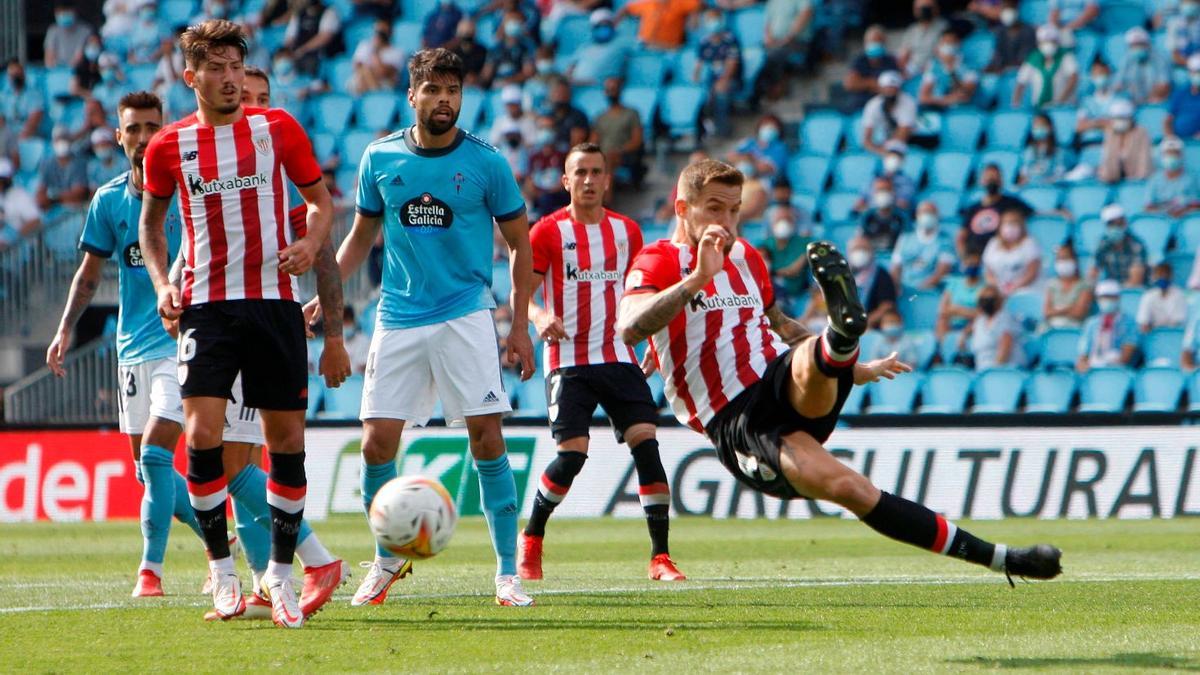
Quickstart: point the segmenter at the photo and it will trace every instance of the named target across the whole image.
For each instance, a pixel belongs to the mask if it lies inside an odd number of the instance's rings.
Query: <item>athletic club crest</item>
[[[267,155],[270,151],[272,143],[270,136],[265,136],[254,139],[255,146],[258,152],[263,155]]]

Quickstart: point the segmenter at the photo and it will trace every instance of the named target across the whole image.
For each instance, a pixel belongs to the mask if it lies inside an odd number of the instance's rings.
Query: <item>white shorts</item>
[[[497,336],[491,310],[481,310],[447,322],[407,329],[385,329],[380,327],[374,332],[368,356],[360,416],[362,420],[377,418],[401,419],[419,426],[426,424],[434,411],[436,399],[440,398],[448,424],[462,422],[465,417],[508,412],[512,410],[502,380]]]
[[[225,425],[223,433],[223,441],[248,443],[256,445],[265,445],[265,439],[259,419],[257,408],[245,407],[242,392],[240,372],[234,382],[231,389],[232,400],[227,405],[225,417]]]
[[[182,426],[184,422],[180,389],[176,371],[177,363],[175,356],[118,368],[119,430],[127,435],[143,435],[151,417],[172,421]],[[231,389],[234,399],[227,405],[223,435],[223,440],[263,445],[265,441],[256,409],[242,405],[240,374]]]

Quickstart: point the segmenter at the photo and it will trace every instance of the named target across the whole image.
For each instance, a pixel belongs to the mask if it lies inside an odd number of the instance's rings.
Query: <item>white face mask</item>
[[[496,328],[498,336],[502,339],[506,338],[510,335],[512,327],[512,322],[502,320],[496,322]]]
[[[70,153],[70,149],[71,145],[69,141],[65,140],[55,140],[52,144],[53,153],[54,153],[56,157],[61,158],[67,157]]]
[[[1077,263],[1073,260],[1065,259],[1055,261],[1055,269],[1056,275],[1060,278],[1075,277],[1077,270]]]
[[[1057,43],[1051,42],[1043,42],[1039,44],[1039,50],[1045,58],[1049,59],[1054,57],[1058,50],[1058,46]]]
[[[874,206],[881,209],[890,207],[894,202],[894,194],[889,191],[881,191],[873,193],[872,200]]]
[[[1016,8],[1006,7],[1001,10],[1000,19],[1001,24],[1005,26],[1011,26],[1015,23],[1018,16]]]
[[[847,260],[852,269],[857,271],[865,269],[871,264],[871,254],[868,250],[861,248],[851,249],[847,257]]]
[[[916,222],[918,230],[927,233],[932,233],[937,230],[939,222],[937,217],[934,213],[924,212],[917,215]]]
[[[776,221],[772,224],[771,229],[773,237],[780,239],[786,239],[791,237],[795,232],[795,225],[791,220],[784,218]]]
[[[1011,223],[1001,224],[999,233],[1001,237],[1005,242],[1012,243],[1019,241],[1022,235],[1022,229],[1019,225]]]
[[[893,154],[887,154],[883,160],[883,168],[886,173],[891,174],[898,172],[903,165],[903,160],[900,156]]]
[[[1119,133],[1123,133],[1129,130],[1132,125],[1132,121],[1127,118],[1114,118],[1111,122],[1113,130]]]
[[[1097,299],[1098,310],[1103,314],[1112,314],[1119,308],[1119,301],[1117,298],[1105,297]]]

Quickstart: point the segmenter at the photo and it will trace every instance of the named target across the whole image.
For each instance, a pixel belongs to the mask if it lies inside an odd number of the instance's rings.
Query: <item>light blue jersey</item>
[[[100,187],[92,199],[80,239],[79,249],[109,259],[116,253],[119,267],[119,309],[116,341],[119,365],[130,365],[174,356],[177,345],[163,327],[157,311],[157,297],[142,256],[138,238],[138,232],[142,202],[140,195],[135,195],[130,184],[130,172],[126,171]],[[181,226],[177,208],[173,203],[168,207],[165,225],[169,259],[173,260],[180,249]]]
[[[390,329],[409,328],[444,322],[496,305],[492,296],[493,219],[502,222],[522,216],[526,207],[507,161],[495,148],[462,130],[448,147],[429,151],[416,146],[408,129],[370,143],[361,160],[356,205],[359,214],[383,218],[385,258],[378,315],[381,326]]]

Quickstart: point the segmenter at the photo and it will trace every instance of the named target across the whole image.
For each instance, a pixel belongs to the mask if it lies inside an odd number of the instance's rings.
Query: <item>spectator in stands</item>
[[[963,209],[962,228],[956,238],[956,249],[960,259],[965,259],[967,250],[983,251],[1001,224],[1001,213],[1014,209],[1020,210],[1026,218],[1033,214],[1033,209],[1019,197],[1003,192],[1002,187],[1003,179],[1000,167],[996,164],[992,163],[985,166],[980,175],[980,185],[984,190],[984,194],[979,201]]]
[[[44,102],[40,91],[28,86],[25,68],[17,59],[12,58],[7,65],[8,89],[0,99],[0,114],[15,125],[19,125],[17,132],[20,140],[36,136],[40,125],[44,117]]]
[[[864,148],[877,154],[885,154],[884,145],[887,140],[896,140],[907,143],[912,134],[917,121],[917,105],[915,99],[905,92],[901,91],[902,79],[898,72],[890,71],[879,75],[879,94],[869,100],[863,110],[862,125],[862,143]]]
[[[842,87],[849,95],[844,102],[846,112],[860,110],[874,96],[880,93],[880,76],[889,72],[895,72],[898,79],[900,66],[896,58],[887,52],[886,35],[882,26],[872,25],[866,29],[863,39],[864,43],[864,52],[855,58],[843,81]]]
[[[291,51],[281,47],[274,55],[274,60],[272,68],[273,84],[273,103],[278,107],[288,110],[299,109],[308,96],[316,91],[319,85],[312,77],[297,71]]]
[[[1163,212],[1174,218],[1180,218],[1200,208],[1200,186],[1195,175],[1187,171],[1184,162],[1184,144],[1180,139],[1166,136],[1160,144],[1160,152],[1162,169],[1151,177],[1147,189],[1147,201],[1146,210],[1150,212]]]
[[[1050,0],[1049,9],[1050,7],[1049,20],[1050,24],[1067,33],[1072,34],[1092,24],[1100,14],[1100,8],[1098,0]]]
[[[140,0],[105,0],[102,7],[103,11],[103,21],[99,33],[103,40],[109,41],[127,36],[137,28],[137,10]]]
[[[1150,139],[1146,130],[1135,123],[1133,105],[1123,98],[1113,99],[1109,109],[1109,123],[1104,135],[1100,164],[1097,171],[1097,176],[1102,182],[1115,183],[1127,180],[1142,180],[1149,176],[1152,170]]]
[[[291,51],[298,72],[308,76],[317,76],[321,58],[336,56],[346,48],[342,39],[342,23],[337,11],[333,6],[328,6],[321,0],[300,0],[285,30],[283,46]]]
[[[524,110],[522,91],[520,86],[513,84],[502,88],[500,92],[500,99],[504,109],[496,118],[490,140],[493,145],[500,145],[503,136],[511,133],[509,126],[515,126],[520,136],[520,143],[531,146],[534,142],[538,131],[538,122],[535,115]]]
[[[1147,261],[1147,252],[1144,243],[1135,235],[1129,231],[1125,211],[1119,204],[1110,204],[1101,209],[1101,219],[1105,226],[1105,232],[1095,254],[1095,263],[1090,273],[1090,279],[1094,283],[1098,280],[1114,280],[1127,287],[1139,287],[1144,285]]]
[[[1120,64],[1116,77],[1116,91],[1138,105],[1158,103],[1165,101],[1170,94],[1171,82],[1171,65],[1167,58],[1153,48],[1149,35],[1145,29],[1136,25],[1125,32],[1127,50]]]
[[[464,64],[464,85],[471,87],[481,87],[483,83],[483,72],[487,62],[488,52],[486,48],[476,40],[476,23],[470,19],[464,18],[457,26],[455,38],[445,47],[458,54]]]
[[[960,354],[965,351],[970,354],[974,367],[978,371],[1007,366],[1022,366],[1026,363],[1022,346],[1022,331],[1019,320],[1004,309],[1004,294],[992,285],[982,287],[977,298],[977,313],[960,338]]]
[[[1029,94],[1029,103],[1038,108],[1075,103],[1078,78],[1078,65],[1074,55],[1070,50],[1061,47],[1059,31],[1050,24],[1037,29],[1038,49],[1032,52],[1019,70],[1012,98],[1012,107],[1017,108],[1023,107],[1027,89]]]
[[[1065,150],[1058,145],[1052,121],[1047,114],[1040,112],[1034,115],[1025,149],[1023,153],[1017,181],[1018,185],[1051,185],[1060,181],[1068,171],[1070,160]]]
[[[422,44],[425,49],[444,47],[455,37],[459,23],[463,20],[465,15],[453,0],[439,0],[438,4],[427,14],[424,20],[422,35]]]
[[[371,36],[361,41],[354,51],[352,57],[353,78],[351,85],[352,90],[359,94],[372,91],[395,89],[399,83],[399,76],[405,66],[405,55],[398,49],[392,45],[392,26],[388,21],[379,20],[374,23],[374,31]]]
[[[760,86],[770,100],[776,100],[784,95],[789,71],[798,58],[804,58],[808,53],[813,34],[814,22],[814,10],[812,0],[767,0],[765,4],[765,25],[763,46],[765,50],[765,62],[759,77]]]
[[[93,33],[92,27],[86,22],[79,20],[75,7],[75,3],[70,0],[59,0],[55,3],[54,14],[55,22],[46,32],[43,45],[44,53],[44,64],[47,68],[72,67],[82,56],[85,43]]]
[[[1076,366],[1078,372],[1085,373],[1092,368],[1113,366],[1120,367],[1133,365],[1139,337],[1135,321],[1119,311],[1121,286],[1116,280],[1108,279],[1097,284],[1096,291],[1098,314],[1088,318],[1084,325],[1079,345],[1079,354]]]
[[[535,42],[539,40],[542,15],[536,0],[494,0],[480,9],[476,10],[473,14],[476,18],[494,14],[501,18],[501,25],[497,27],[497,36],[501,35],[504,19],[510,16],[517,18],[522,22],[524,28],[523,33]],[[577,0],[572,3],[575,8],[575,13],[585,14],[600,3],[595,0]],[[560,6],[563,2],[555,2],[555,7],[551,9],[551,13]],[[548,32],[553,37],[553,30]]]
[[[582,46],[576,51],[568,70],[569,79],[576,85],[600,85],[609,77],[624,77],[629,50],[625,42],[616,39],[616,31],[613,12],[605,7],[593,11],[589,18],[591,29],[591,42]],[[704,56],[705,42],[701,44],[701,60]],[[720,13],[709,11],[715,13],[718,21],[723,23]],[[726,32],[730,40],[733,36]]]
[[[733,163],[749,159],[754,162],[758,175],[775,177],[783,175],[790,156],[786,143],[782,139],[782,119],[772,114],[766,114],[761,117],[756,128],[755,136],[743,139],[728,159]]]
[[[147,0],[139,7],[135,27],[128,36],[128,50],[126,54],[126,61],[131,64],[143,64],[156,63],[163,54],[162,40],[169,38],[169,34],[163,29],[158,20],[157,11],[157,4],[152,0]]]
[[[828,324],[828,312],[824,297],[818,285],[812,283],[809,288],[808,301],[798,321],[813,334],[820,334]]]
[[[44,158],[39,169],[37,200],[39,208],[44,211],[60,206],[73,209],[83,209],[89,196],[86,161],[81,157],[72,153],[71,142],[68,131],[60,127],[54,130],[52,144],[52,153]]]
[[[1200,0],[1182,0],[1179,4],[1179,14],[1167,23],[1167,45],[1174,63],[1179,66],[1187,65],[1190,57],[1200,52]]]
[[[917,365],[921,359],[919,345],[912,337],[905,335],[903,321],[899,312],[894,309],[890,309],[882,315],[879,330],[882,339],[875,342],[869,353],[862,356],[869,360],[886,358],[895,353],[901,362]]]
[[[788,307],[800,298],[808,286],[806,246],[812,241],[810,225],[804,215],[788,203],[776,203],[769,208],[766,214],[769,228],[769,236],[757,246],[768,265],[777,297]]]
[[[884,314],[895,309],[898,295],[896,286],[888,271],[877,263],[873,246],[869,241],[859,236],[850,241],[847,257],[847,261],[854,275],[860,299],[868,314],[868,328],[878,328]]]
[[[1183,371],[1190,373],[1196,370],[1199,359],[1197,358],[1200,353],[1200,315],[1189,321],[1182,340],[1181,360],[1180,364]]]
[[[644,145],[644,135],[641,120],[637,111],[622,103],[623,80],[613,77],[604,81],[604,90],[609,106],[594,122],[589,141],[598,145],[605,154],[607,163],[611,169],[614,183],[618,185],[630,184],[639,190],[646,171],[643,161]]]
[[[111,123],[115,121],[120,98],[131,88],[119,67],[116,55],[108,52],[101,54],[99,61],[100,73],[100,81],[92,87],[91,95],[103,108],[107,120]]]
[[[891,180],[895,197],[895,206],[907,214],[912,213],[916,191],[915,181],[904,172],[904,160],[908,150],[907,144],[897,140],[890,140],[884,143],[884,154],[877,171],[873,178],[885,177]],[[871,199],[873,182],[864,185],[858,200],[855,204],[854,211],[860,213],[868,208]]]
[[[176,27],[175,32],[170,36],[164,37],[161,46],[161,55],[156,68],[154,82],[152,88],[165,97],[168,90],[177,82],[181,83],[185,66],[183,55],[178,46],[178,39],[187,27]],[[188,104],[194,107],[194,94]],[[172,111],[182,116],[183,111]]]
[[[530,157],[530,170],[525,185],[525,192],[529,201],[533,206],[533,212],[539,217],[548,214],[569,203],[569,198],[562,184],[563,169],[566,156],[566,149],[573,146],[560,141],[554,118],[544,115],[537,119],[538,130],[533,143],[533,151]]]
[[[200,4],[199,12],[187,22],[191,25],[196,25],[209,20],[218,19],[232,19],[232,13],[229,6],[229,0],[203,0]]]
[[[1054,262],[1055,277],[1049,280],[1046,285],[1043,307],[1045,328],[1079,328],[1090,313],[1093,300],[1091,288],[1082,278],[1075,250],[1069,243],[1057,247]]]
[[[113,130],[105,128],[98,128],[92,131],[90,138],[92,157],[87,162],[87,172],[89,191],[94,192],[101,186],[127,170],[128,165],[123,157],[118,157],[116,142]]]
[[[902,34],[897,56],[900,69],[910,77],[916,77],[926,72],[933,59],[935,50],[943,39],[950,25],[940,15],[938,3],[933,0],[914,0],[913,5],[914,22],[908,25]]]
[[[526,27],[523,16],[516,12],[505,13],[501,26],[502,37],[490,51],[483,72],[483,81],[494,87],[510,84],[522,84],[535,74],[534,64],[536,47],[530,36],[526,35]]]
[[[947,278],[945,288],[940,303],[935,331],[935,335],[939,341],[952,330],[961,330],[977,316],[977,298],[984,285],[982,278],[982,269],[979,252],[969,249],[961,258],[961,275],[952,275]]]
[[[1177,136],[1183,139],[1200,139],[1200,53],[1190,56],[1187,62],[1188,80],[1186,84],[1176,85],[1168,102],[1168,114],[1164,121],[1165,135],[1170,136]]]
[[[879,252],[889,252],[893,249],[900,234],[909,228],[909,216],[896,206],[893,182],[889,177],[884,176],[875,178],[872,183],[871,206],[861,217],[857,235],[865,239]]]
[[[0,159],[6,159],[13,164],[15,168],[20,168],[19,141],[16,130],[10,125],[2,112],[0,112]]]
[[[657,49],[672,50],[682,46],[688,21],[691,15],[701,8],[699,0],[636,0],[621,8],[614,23],[618,23],[628,14],[639,18],[638,40],[645,46]]]
[[[978,73],[966,67],[961,54],[961,39],[954,31],[947,29],[942,34],[937,46],[935,58],[931,59],[922,76],[919,92],[920,105],[941,109],[969,103],[974,96],[978,82]]]
[[[758,173],[755,163],[746,158],[736,163],[736,167],[742,174],[744,178],[741,195],[741,208],[738,215],[738,220],[740,224],[756,221],[763,215],[770,201],[769,186]]]
[[[939,214],[935,202],[925,200],[918,205],[915,228],[900,235],[892,255],[891,274],[898,287],[922,290],[937,290],[953,268],[956,259],[952,242],[948,236],[940,230]]]
[[[1179,0],[1156,0],[1151,2],[1146,3],[1146,10],[1151,11],[1150,24],[1154,30],[1162,30],[1171,20],[1180,15]]]
[[[92,34],[86,40],[81,57],[74,63],[72,79],[70,85],[70,93],[74,96],[85,98],[89,96],[92,88],[100,81],[100,71],[99,60],[102,53],[102,44],[98,35]]]
[[[1082,98],[1077,111],[1076,138],[1079,145],[1089,145],[1103,142],[1105,131],[1109,127],[1110,109],[1113,102],[1117,100],[1116,92],[1117,84],[1113,77],[1109,66],[1102,58],[1098,57],[1090,65],[1089,80],[1089,93]]]
[[[32,197],[20,186],[14,184],[15,169],[13,163],[4,157],[0,157],[0,251],[6,250],[22,239],[31,236],[41,228],[41,214]]]
[[[971,0],[967,4],[965,13],[959,17],[964,17],[976,26],[991,27],[1002,22],[1003,10],[1009,3],[1005,0]]]
[[[992,57],[985,70],[989,73],[1003,73],[1020,68],[1037,46],[1037,41],[1034,28],[1020,19],[1016,0],[1004,0],[1003,6],[1000,12],[1000,25],[993,29],[995,44]]]
[[[995,286],[1006,297],[1019,290],[1036,286],[1041,276],[1041,248],[1035,239],[1027,234],[1026,214],[1017,207],[1002,212],[998,236],[992,238],[986,246],[982,258],[986,281],[991,286]]]
[[[1146,333],[1158,328],[1171,328],[1182,327],[1186,321],[1188,312],[1187,301],[1184,291],[1178,286],[1172,284],[1173,271],[1169,263],[1161,262],[1153,267],[1150,288],[1143,292],[1137,311],[1136,320],[1141,332]]]
[[[571,88],[565,78],[558,77],[553,82],[548,93],[549,113],[554,122],[556,131],[556,142],[561,146],[569,148],[585,141],[590,133],[590,124],[586,115],[571,103]]]
[[[699,57],[695,64],[692,79],[700,83],[708,89],[707,107],[718,136],[728,139],[732,134],[732,124],[730,118],[733,105],[733,98],[741,82],[739,46],[731,31],[727,27],[721,11],[711,7],[703,13],[701,20],[701,39],[699,47]]]

